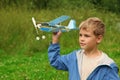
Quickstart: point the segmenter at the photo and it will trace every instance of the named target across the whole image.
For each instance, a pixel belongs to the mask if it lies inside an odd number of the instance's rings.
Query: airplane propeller
[[[41,24],[36,25],[36,22],[33,16],[32,19],[36,32],[37,36],[36,35],[36,40],[40,40],[38,29],[39,28],[41,27]],[[43,36],[40,38],[45,39],[46,38],[45,35],[41,35]]]

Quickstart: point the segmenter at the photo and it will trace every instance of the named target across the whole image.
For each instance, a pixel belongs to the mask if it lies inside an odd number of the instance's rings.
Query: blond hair
[[[79,27],[80,29],[81,31],[81,29],[86,30],[90,29],[89,28],[93,30],[93,34],[96,36],[100,35],[104,36],[105,30],[105,26],[103,22],[98,18],[96,17],[91,17],[93,18],[89,18],[81,23]]]

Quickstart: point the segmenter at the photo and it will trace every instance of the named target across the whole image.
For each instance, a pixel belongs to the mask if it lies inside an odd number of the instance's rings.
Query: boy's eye
[[[82,36],[82,34],[79,34],[79,36]]]
[[[91,37],[88,35],[83,35],[86,37]]]
[[[80,37],[84,36],[85,37],[90,37],[90,35],[86,34],[82,35],[84,34],[79,34]]]

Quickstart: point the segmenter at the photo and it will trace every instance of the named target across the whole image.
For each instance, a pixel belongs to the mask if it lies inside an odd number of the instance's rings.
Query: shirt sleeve
[[[56,69],[68,71],[69,63],[70,65],[70,60],[72,55],[70,54],[66,55],[62,55],[61,57],[60,52],[60,46],[57,42],[56,44],[50,44],[49,48],[48,49],[48,56],[51,66],[55,67]]]

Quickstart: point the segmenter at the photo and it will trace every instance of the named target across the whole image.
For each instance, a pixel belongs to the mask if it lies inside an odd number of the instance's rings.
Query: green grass
[[[47,56],[47,53],[35,53],[35,54],[31,56],[23,55],[13,55],[15,56],[11,55],[3,56],[0,58],[0,79],[3,80],[61,80],[61,77],[64,76],[62,79],[66,79],[67,78],[67,74],[66,72],[58,71],[57,71],[50,66],[49,63]],[[58,75],[59,74],[61,75]]]
[[[39,34],[40,38],[43,34],[47,37],[45,40],[41,40],[37,41],[35,39],[36,33],[35,33],[33,25],[31,19],[34,15],[37,21],[48,21],[62,15],[68,15],[75,19],[78,27],[81,21],[86,19],[86,18],[95,16],[101,18],[105,24],[106,26],[106,33],[103,41],[99,46],[99,48],[105,52],[112,58],[113,58],[120,69],[120,50],[119,46],[120,42],[119,38],[120,30],[120,15],[102,10],[93,9],[86,8],[86,10],[83,8],[77,8],[72,10],[66,9],[43,10],[31,11],[22,9],[15,9],[11,8],[7,10],[1,9],[0,12],[0,79],[3,80],[53,80],[67,80],[68,78],[68,73],[64,71],[60,71],[56,70],[49,65],[49,63],[47,55],[47,49],[51,40],[51,35],[52,33],[39,32]],[[60,43],[61,45],[61,54],[66,54],[76,49],[79,49],[78,38],[78,31],[72,31],[74,32],[63,33],[61,39]],[[69,20],[65,22],[62,24],[67,25],[67,24]]]

